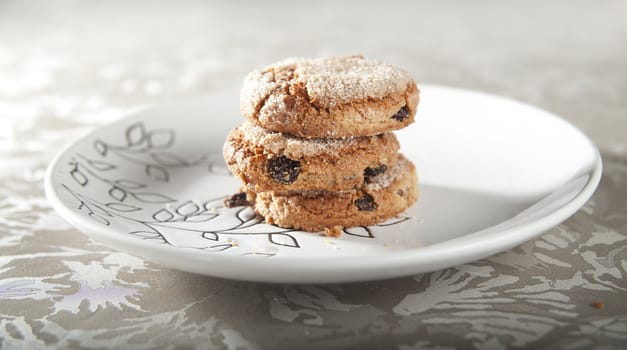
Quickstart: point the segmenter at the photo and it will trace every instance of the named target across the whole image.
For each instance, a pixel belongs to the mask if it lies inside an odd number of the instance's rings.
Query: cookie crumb
[[[592,303],[591,306],[597,309],[603,309],[605,305],[604,306],[604,302],[600,301],[596,301]]]
[[[325,236],[332,237],[340,237],[342,233],[343,229],[343,227],[341,226],[335,226],[331,228],[325,228],[324,231]]]
[[[246,193],[242,192],[235,194],[224,200],[224,203],[225,207],[230,208],[242,206],[247,206],[250,204],[247,199]]]

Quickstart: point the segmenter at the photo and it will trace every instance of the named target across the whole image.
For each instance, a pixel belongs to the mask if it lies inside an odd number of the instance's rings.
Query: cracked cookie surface
[[[246,188],[255,192],[272,191],[300,191],[307,190],[346,191],[358,189],[365,183],[372,182],[375,177],[384,173],[396,163],[399,144],[394,134],[390,132],[374,136],[354,137],[339,139],[307,139],[276,132],[269,131],[250,122],[246,121],[229,133],[223,149],[223,154],[230,171],[242,180]]]
[[[340,192],[316,191],[284,192],[271,191],[256,193],[249,191],[248,196],[249,200],[254,203],[255,211],[265,218],[266,222],[283,227],[315,232],[340,226],[347,227],[372,225],[382,222],[399,214],[415,203],[418,197],[417,178],[414,165],[399,153],[397,163],[386,172],[376,175],[371,182],[356,190]]]
[[[330,58],[308,59],[289,59],[275,63],[260,71],[254,71],[245,78],[241,93],[240,106],[242,114],[249,120],[263,127],[276,132],[283,132],[306,138],[340,138],[354,136],[369,136],[403,128],[413,123],[419,98],[419,91],[414,81],[406,71],[387,64],[357,56],[346,56]]]

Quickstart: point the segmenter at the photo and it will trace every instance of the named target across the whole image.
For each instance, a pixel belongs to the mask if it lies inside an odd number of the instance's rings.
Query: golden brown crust
[[[382,222],[402,212],[414,204],[418,197],[417,178],[414,165],[403,157],[399,156],[400,158],[394,170],[395,176],[391,178],[383,174],[374,182],[387,186],[366,185],[358,190],[341,192],[312,191],[306,192],[288,192],[282,193],[273,191],[257,193],[250,193],[249,199],[253,199],[255,211],[265,218],[266,222],[287,228],[294,228],[314,232],[328,229],[333,230],[338,226],[347,227],[371,225]]]
[[[274,64],[261,71],[254,71],[246,77],[241,93],[241,111],[245,118],[269,130],[288,133],[305,138],[338,138],[354,136],[370,136],[393,130],[397,130],[413,123],[419,98],[419,91],[413,79],[403,70],[375,61],[367,60],[360,56],[347,56],[343,57],[308,60],[304,59],[291,59]],[[402,118],[393,118],[402,108],[407,109]]]
[[[392,132],[413,123],[420,92],[415,83],[406,71],[380,62],[364,59],[361,55],[330,58],[310,59],[288,59],[269,66],[261,71],[254,71],[247,76],[241,91],[240,108],[247,121],[230,133],[222,150],[229,169],[243,181],[242,194],[233,197],[229,204],[249,203],[270,224],[309,231],[324,231],[326,235],[338,236],[344,227],[372,225],[386,220],[405,210],[418,199],[417,178],[413,164],[398,153],[399,144]]]
[[[396,164],[399,145],[394,133],[387,133],[375,136],[340,139],[303,139],[280,133],[274,133],[246,122],[232,131],[227,138],[223,151],[225,160],[231,172],[241,179],[248,189],[255,192],[276,191],[324,190],[329,191],[348,191],[360,188],[364,183],[369,171],[382,172]],[[271,166],[281,156],[298,163],[298,169],[295,174],[288,174],[286,179],[272,172]]]

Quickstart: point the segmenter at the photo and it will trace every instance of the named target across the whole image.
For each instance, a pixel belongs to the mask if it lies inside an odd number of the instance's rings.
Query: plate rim
[[[212,254],[191,249],[177,248],[145,243],[139,239],[123,234],[118,230],[89,223],[62,200],[54,187],[54,173],[62,158],[79,144],[99,133],[104,128],[125,123],[147,111],[172,102],[163,102],[137,110],[111,123],[99,126],[85,135],[71,142],[55,155],[46,170],[44,177],[44,191],[53,209],[65,220],[82,233],[111,248],[129,253],[170,268],[212,276],[240,280],[263,282],[314,283],[349,282],[386,279],[434,271],[481,259],[517,246],[538,236],[572,216],[589,200],[601,180],[603,164],[599,149],[582,131],[567,120],[541,108],[506,97],[474,90],[439,85],[423,84],[422,88],[434,88],[481,95],[493,98],[504,99],[509,102],[534,108],[562,121],[577,130],[595,153],[595,162],[591,171],[580,175],[589,175],[588,179],[575,196],[566,203],[535,219],[506,229],[482,233],[495,225],[465,235],[425,246],[400,250],[390,254],[375,256],[330,256],[322,265],[320,257],[283,257],[279,255],[269,259],[255,259],[255,265],[261,268],[289,272],[299,271],[306,278],[293,278],[294,274],[276,274],[272,277],[251,275],[250,270],[239,274],[231,272],[250,265],[251,258],[234,255]],[[188,268],[193,263],[219,262],[229,264],[230,268],[221,272],[214,269]],[[183,263],[170,259],[171,255],[185,256],[187,260]],[[221,95],[222,90],[209,95]],[[290,261],[289,267],[284,266],[286,261]],[[479,235],[469,240],[469,235]],[[315,276],[310,276],[310,272],[316,272]],[[373,272],[364,274],[365,269]]]

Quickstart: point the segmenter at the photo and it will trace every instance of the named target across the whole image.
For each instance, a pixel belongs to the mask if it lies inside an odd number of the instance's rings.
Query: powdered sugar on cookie
[[[244,100],[262,100],[274,90],[282,86],[289,85],[303,84],[306,88],[311,102],[320,106],[331,107],[338,105],[371,98],[378,99],[394,94],[402,94],[413,81],[406,71],[379,61],[366,59],[360,55],[312,59],[296,58],[289,58],[276,63],[270,66],[262,72],[256,71],[250,74],[246,80],[257,82],[253,85],[245,83],[242,95]]]
[[[324,154],[328,156],[334,156],[339,157],[351,147],[360,147],[365,148],[377,141],[370,137],[353,137],[338,139],[306,139],[287,135],[283,133],[273,132],[269,131],[250,122],[246,121],[242,125],[238,127],[244,136],[244,139],[256,146],[264,149],[266,153],[284,155],[291,158],[296,159]],[[397,141],[392,133],[385,133],[379,137],[385,138],[382,143],[396,145]]]
[[[244,117],[267,129],[278,132],[284,132],[307,138],[343,138],[353,136],[372,136],[388,131],[401,129],[413,123],[419,98],[419,91],[414,81],[407,72],[397,67],[374,60],[368,60],[360,56],[344,56],[342,57],[309,59],[299,58],[292,58],[275,63],[262,70],[252,72],[245,78],[240,97],[240,108]]]
[[[312,103],[324,106],[334,107],[334,106],[368,98],[379,99],[394,94],[401,94],[405,91],[412,80],[407,72],[393,66],[376,61],[365,59],[361,56],[345,56],[345,57],[297,60],[294,75],[294,80],[305,84]]]

